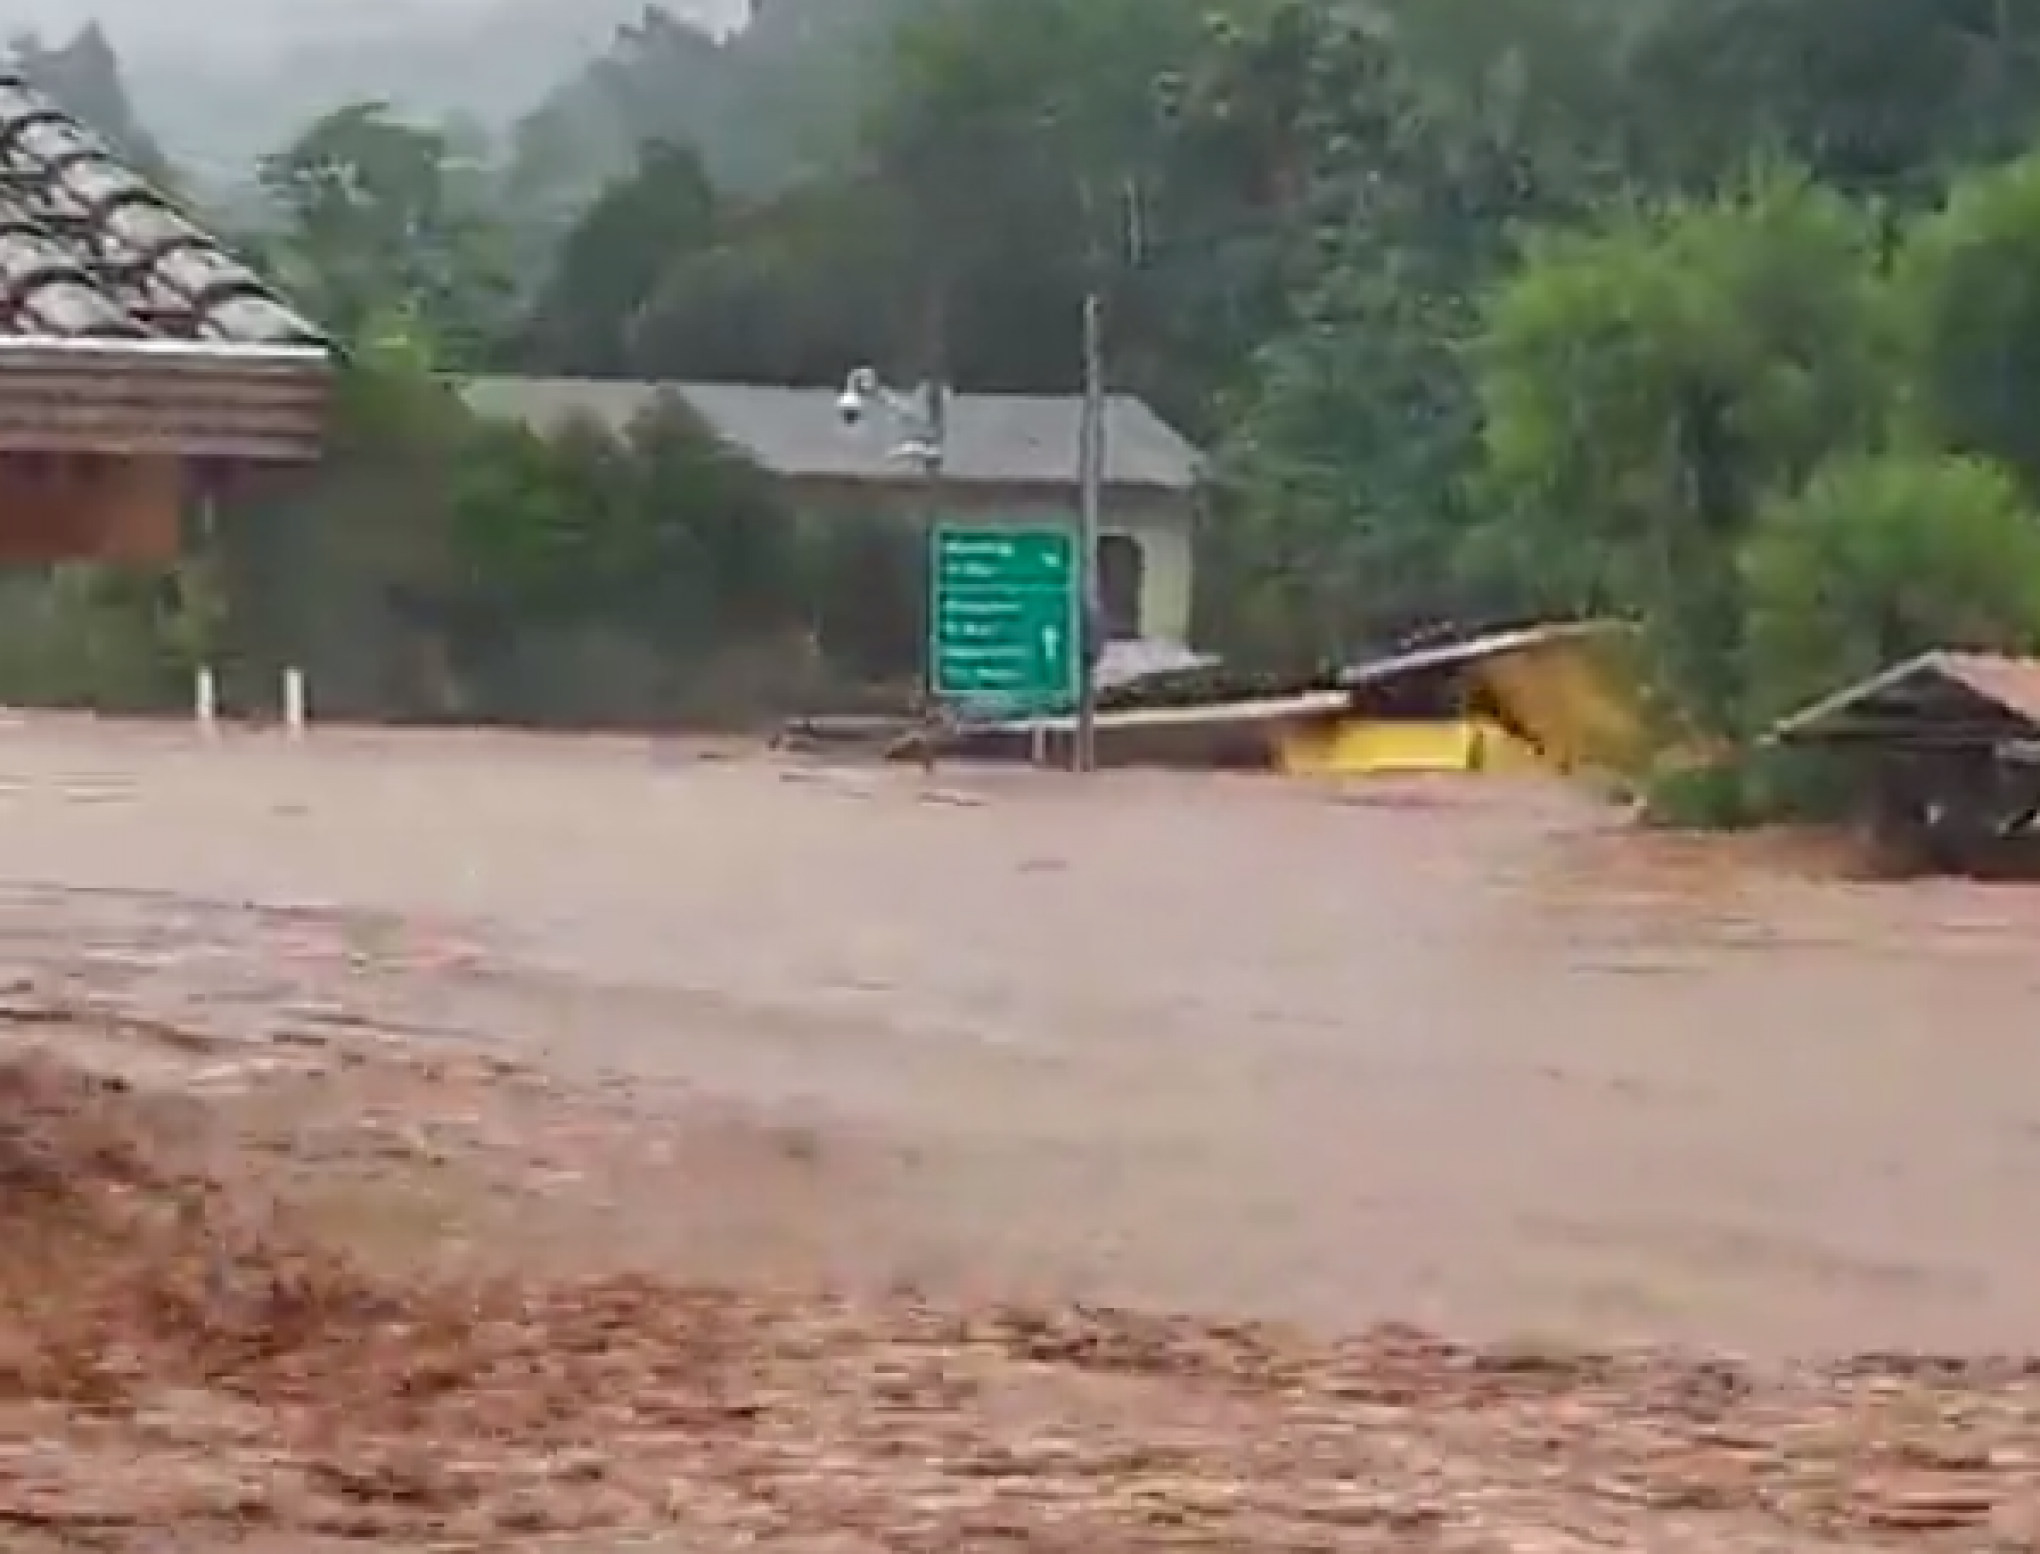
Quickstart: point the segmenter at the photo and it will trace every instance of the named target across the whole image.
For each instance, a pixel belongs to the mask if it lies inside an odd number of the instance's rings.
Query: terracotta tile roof
[[[1766,736],[1768,741],[1784,742],[1856,739],[1929,721],[1977,735],[2002,733],[2009,722],[2040,728],[2040,660],[1998,654],[1944,649],[1919,654],[1860,682],[1842,688],[1778,721]],[[1978,701],[1998,712],[1978,711]]]
[[[2040,660],[1987,653],[1943,651],[1932,655],[1933,666],[1942,674],[1988,700],[2040,725]]]
[[[326,347],[321,331],[286,305],[249,269],[94,135],[17,75],[0,73],[0,338],[48,340],[175,340],[225,347]]]

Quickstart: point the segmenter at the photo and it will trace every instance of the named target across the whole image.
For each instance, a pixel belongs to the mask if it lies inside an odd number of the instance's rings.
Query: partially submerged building
[[[1117,686],[1107,696],[1098,720],[1100,757],[1109,763],[1266,770],[1305,778],[1437,773],[1557,775],[1633,772],[1645,755],[1646,733],[1636,687],[1623,650],[1631,630],[1617,621],[1547,623],[1455,635],[1302,681],[1249,680],[1206,669]],[[952,744],[959,753],[1017,758],[1045,745],[1055,749],[1073,733],[1073,719],[1061,714],[957,731]]]
[[[1945,871],[1985,873],[2033,864],[2036,819],[2040,821],[2040,660],[1938,649],[1918,655],[1832,693],[1778,721],[1766,737],[1773,746],[1823,752],[1849,779],[1861,802],[1861,817],[1887,862]]]
[[[103,141],[16,75],[0,74],[0,562],[25,563],[77,558],[157,562],[177,554],[187,511],[265,470],[301,465],[317,457],[323,436],[331,351],[324,335],[158,188],[123,162]]]
[[[1437,641],[1354,665],[1339,676],[1346,703],[1336,711],[1303,718],[1282,731],[1275,758],[1281,770],[1297,775],[1357,775],[1400,772],[1570,773],[1630,770],[1642,755],[1645,735],[1632,677],[1626,673],[1621,652],[1630,630],[1618,621],[1540,623]]]
[[[944,464],[938,486],[894,453],[893,440],[877,427],[846,428],[835,387],[475,376],[459,384],[464,400],[475,413],[552,433],[581,421],[618,434],[668,400],[781,485],[794,510],[826,522],[930,521],[998,527],[1051,525],[1074,527],[1078,520],[1079,396],[954,392],[947,398]],[[1201,455],[1139,398],[1112,394],[1106,404],[1105,508],[1095,566],[1108,639],[1178,651],[1188,640],[1195,575],[1195,531]]]

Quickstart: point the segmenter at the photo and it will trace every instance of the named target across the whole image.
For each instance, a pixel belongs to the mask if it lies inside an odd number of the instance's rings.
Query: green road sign
[[[932,541],[930,631],[931,688],[935,697],[991,712],[1025,713],[1067,709],[1078,693],[1079,625],[1076,540],[1072,531],[1057,527],[1000,528],[937,526]]]

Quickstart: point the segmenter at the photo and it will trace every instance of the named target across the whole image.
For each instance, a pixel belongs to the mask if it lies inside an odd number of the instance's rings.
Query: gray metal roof
[[[1470,638],[1395,653],[1347,667],[1340,675],[1339,684],[1348,690],[1357,689],[1408,675],[1463,667],[1559,641],[1605,637],[1632,631],[1634,627],[1617,619],[1550,622],[1484,634]]]
[[[665,396],[675,398],[728,444],[773,474],[790,477],[893,484],[914,477],[913,467],[892,456],[899,434],[879,415],[852,429],[841,420],[837,388],[479,376],[459,381],[459,391],[477,414],[552,430],[580,419],[620,432]],[[1081,402],[1077,397],[955,393],[948,399],[946,479],[963,483],[1068,486],[1076,483]],[[1115,488],[1183,492],[1195,486],[1201,462],[1197,450],[1136,397],[1115,394],[1108,399],[1106,484]]]
[[[0,335],[48,341],[182,340],[222,346],[325,348],[322,332],[287,306],[248,268],[117,156],[104,142],[16,74],[0,73]]]

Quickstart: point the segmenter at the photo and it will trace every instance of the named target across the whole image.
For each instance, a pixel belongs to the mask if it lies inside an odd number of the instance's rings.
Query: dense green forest
[[[213,548],[171,588],[68,575],[17,658],[47,674],[50,632],[113,633],[128,646],[72,656],[98,678],[66,695],[161,697],[176,678],[158,639],[255,667],[297,657],[348,711],[590,719],[686,716],[818,691],[880,631],[842,602],[887,597],[870,579],[900,558],[805,532],[763,485],[678,421],[547,444],[467,421],[431,384],[446,369],[831,383],[856,361],[981,389],[1072,389],[1083,291],[1108,296],[1112,372],[1212,450],[1199,631],[1217,649],[1265,664],[1320,662],[1437,622],[1597,610],[1635,617],[1669,741],[1731,748],[1791,703],[1925,644],[2040,648],[2040,209],[2040,7],[1989,0],[945,0],[775,0],[746,33],[720,42],[651,11],[494,150],[371,103],[329,114],[263,163],[263,249],[283,280],[355,346],[331,468],[307,489],[229,505]]]

